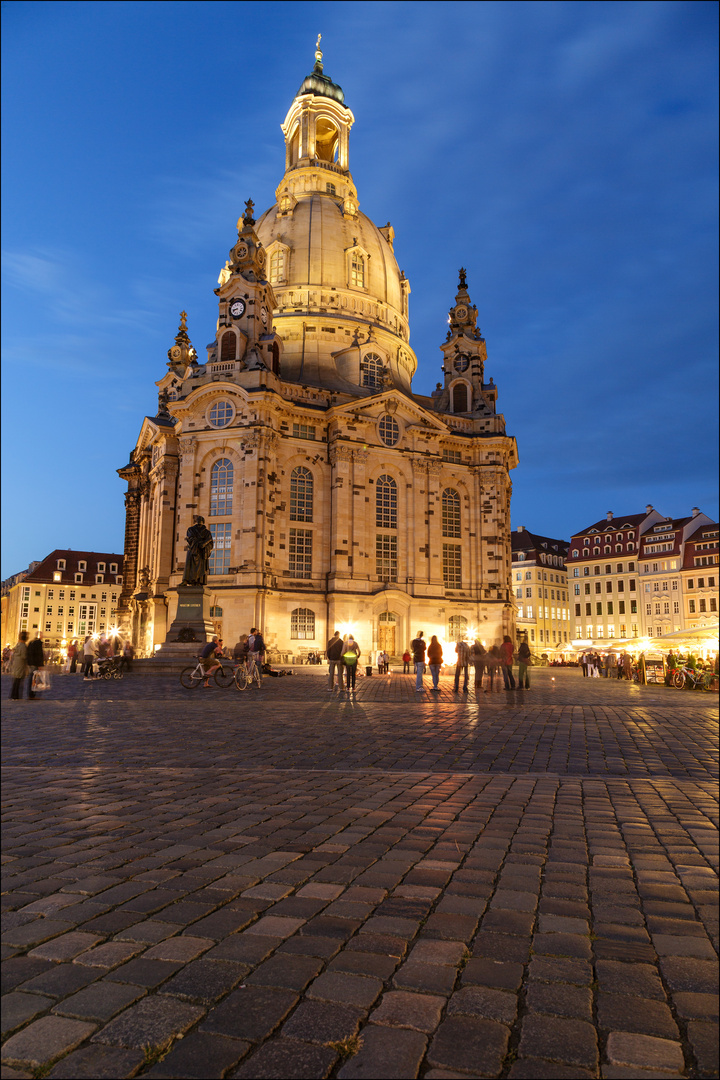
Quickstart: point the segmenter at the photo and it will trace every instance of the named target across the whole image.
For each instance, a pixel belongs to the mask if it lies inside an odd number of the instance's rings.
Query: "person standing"
[[[623,665],[625,653],[624,652],[617,658],[616,671],[616,676],[617,680],[621,680],[623,677]]]
[[[443,661],[443,656],[442,647],[436,635],[432,635],[431,639],[427,652],[432,680],[432,690],[439,693],[439,676]]]
[[[475,639],[471,651],[471,657],[474,668],[474,682],[476,695],[482,691],[482,683],[486,665],[486,660],[487,654],[485,648],[479,640]]]
[[[423,692],[423,678],[425,663],[426,643],[423,638],[424,631],[419,631],[417,637],[411,642],[411,646],[416,677],[416,692]]]
[[[122,656],[120,670],[126,670],[130,674],[132,670],[131,666],[134,654],[134,649],[130,640],[129,639],[122,645]]]
[[[412,658],[410,652],[406,649],[402,656],[403,664],[403,674],[410,673],[410,663]]]
[[[518,689],[530,689],[528,670],[531,658],[531,652],[528,644],[525,640],[519,645],[518,656]]]
[[[77,670],[77,664],[79,653],[79,645],[77,639],[73,639],[68,650],[68,655],[70,660],[69,673],[71,674],[75,674]]]
[[[485,662],[489,678],[489,685],[484,693],[492,693],[494,688],[494,680],[496,673],[499,674],[498,670],[502,662],[500,651],[498,646],[493,646],[486,655]]]
[[[355,683],[360,649],[358,644],[352,635],[348,635],[343,644],[343,651],[342,658],[345,670],[346,685],[348,692],[355,690]]]
[[[606,678],[613,678],[616,676],[617,666],[617,655],[612,651],[608,653],[606,660]]]
[[[266,647],[262,635],[258,629],[253,627],[248,638],[248,654],[251,661],[255,664],[258,674],[258,687],[261,683],[263,658],[266,650]]]
[[[470,654],[470,648],[467,642],[463,640],[459,640],[456,644],[455,649],[457,656],[455,671],[454,692],[459,692],[459,685],[461,673],[463,676],[463,694],[468,692]]]
[[[16,700],[22,699],[22,686],[24,678],[27,672],[27,643],[28,635],[27,631],[21,631],[10,662],[10,673],[13,679],[10,698]]]
[[[343,688],[342,662],[343,646],[343,641],[338,630],[335,630],[334,634],[327,643],[326,654],[329,666],[329,678],[328,693],[334,690],[336,678],[339,691]]]
[[[91,681],[93,674],[93,663],[95,655],[95,646],[91,635],[87,635],[83,645],[83,671],[84,681]]]
[[[580,665],[582,669],[583,677],[588,677],[588,654],[585,650],[580,657]]]
[[[38,632],[37,636],[27,645],[26,659],[29,671],[28,675],[27,692],[28,699],[37,697],[32,688],[32,684],[34,673],[44,666],[44,654],[41,634]]]
[[[505,691],[515,689],[515,682],[512,670],[512,665],[514,657],[514,652],[511,639],[508,635],[504,635],[502,644],[500,650],[504,687]]]

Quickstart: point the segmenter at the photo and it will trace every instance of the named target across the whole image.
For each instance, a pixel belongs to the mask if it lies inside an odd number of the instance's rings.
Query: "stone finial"
[[[467,289],[467,281],[466,279],[467,275],[467,271],[463,266],[459,270],[459,288],[463,289]]]
[[[166,388],[158,393],[158,411],[156,415],[158,419],[172,419],[171,415],[168,408],[168,403],[170,399],[169,391]]]
[[[255,220],[253,216],[254,207],[254,203],[252,199],[248,199],[245,204],[245,212],[242,219],[244,225],[251,226],[255,224]]]
[[[320,44],[322,35],[318,34],[315,51],[315,69],[318,73],[322,73],[323,67],[322,60],[323,54],[320,48]]]

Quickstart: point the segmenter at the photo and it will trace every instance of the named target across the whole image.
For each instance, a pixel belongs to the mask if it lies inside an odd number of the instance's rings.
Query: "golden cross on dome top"
[[[322,52],[320,48],[320,44],[322,35],[318,34],[316,45],[315,58],[318,62],[322,60]]]
[[[187,317],[187,312],[183,310],[180,314],[181,324],[181,329],[187,329],[186,323]]]

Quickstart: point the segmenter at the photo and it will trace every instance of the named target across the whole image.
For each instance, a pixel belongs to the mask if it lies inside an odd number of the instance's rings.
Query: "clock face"
[[[246,305],[242,299],[234,299],[230,306],[230,314],[235,318],[239,318],[244,314]]]
[[[268,318],[268,313],[267,309],[265,305],[263,305],[260,312],[262,322],[266,325]]]
[[[454,365],[457,372],[462,372],[466,371],[469,365],[469,359],[467,355],[462,354],[456,358]]]
[[[236,247],[236,259],[245,259],[248,254],[248,247],[244,244],[238,244]]]
[[[173,358],[179,358],[181,354],[181,350],[179,346],[175,345],[171,350],[171,354]]]
[[[456,307],[455,312],[456,318],[459,320],[464,320],[467,315],[467,310],[463,305]]]

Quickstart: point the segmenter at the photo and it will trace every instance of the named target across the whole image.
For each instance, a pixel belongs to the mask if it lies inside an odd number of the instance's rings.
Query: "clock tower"
[[[208,346],[208,363],[239,365],[238,371],[267,369],[279,376],[282,340],[272,327],[272,313],[277,302],[272,287],[266,279],[267,254],[255,231],[254,206],[252,200],[247,200],[243,217],[238,222],[238,238],[218,279],[219,314],[215,341]]]
[[[454,306],[449,310],[447,338],[442,345],[444,384],[438,384],[433,396],[436,411],[462,415],[472,419],[487,419],[495,416],[497,389],[492,379],[488,383],[484,383],[484,366],[487,359],[486,343],[477,324],[478,310],[472,303],[467,290],[466,270],[462,267],[459,272],[459,283]]]

